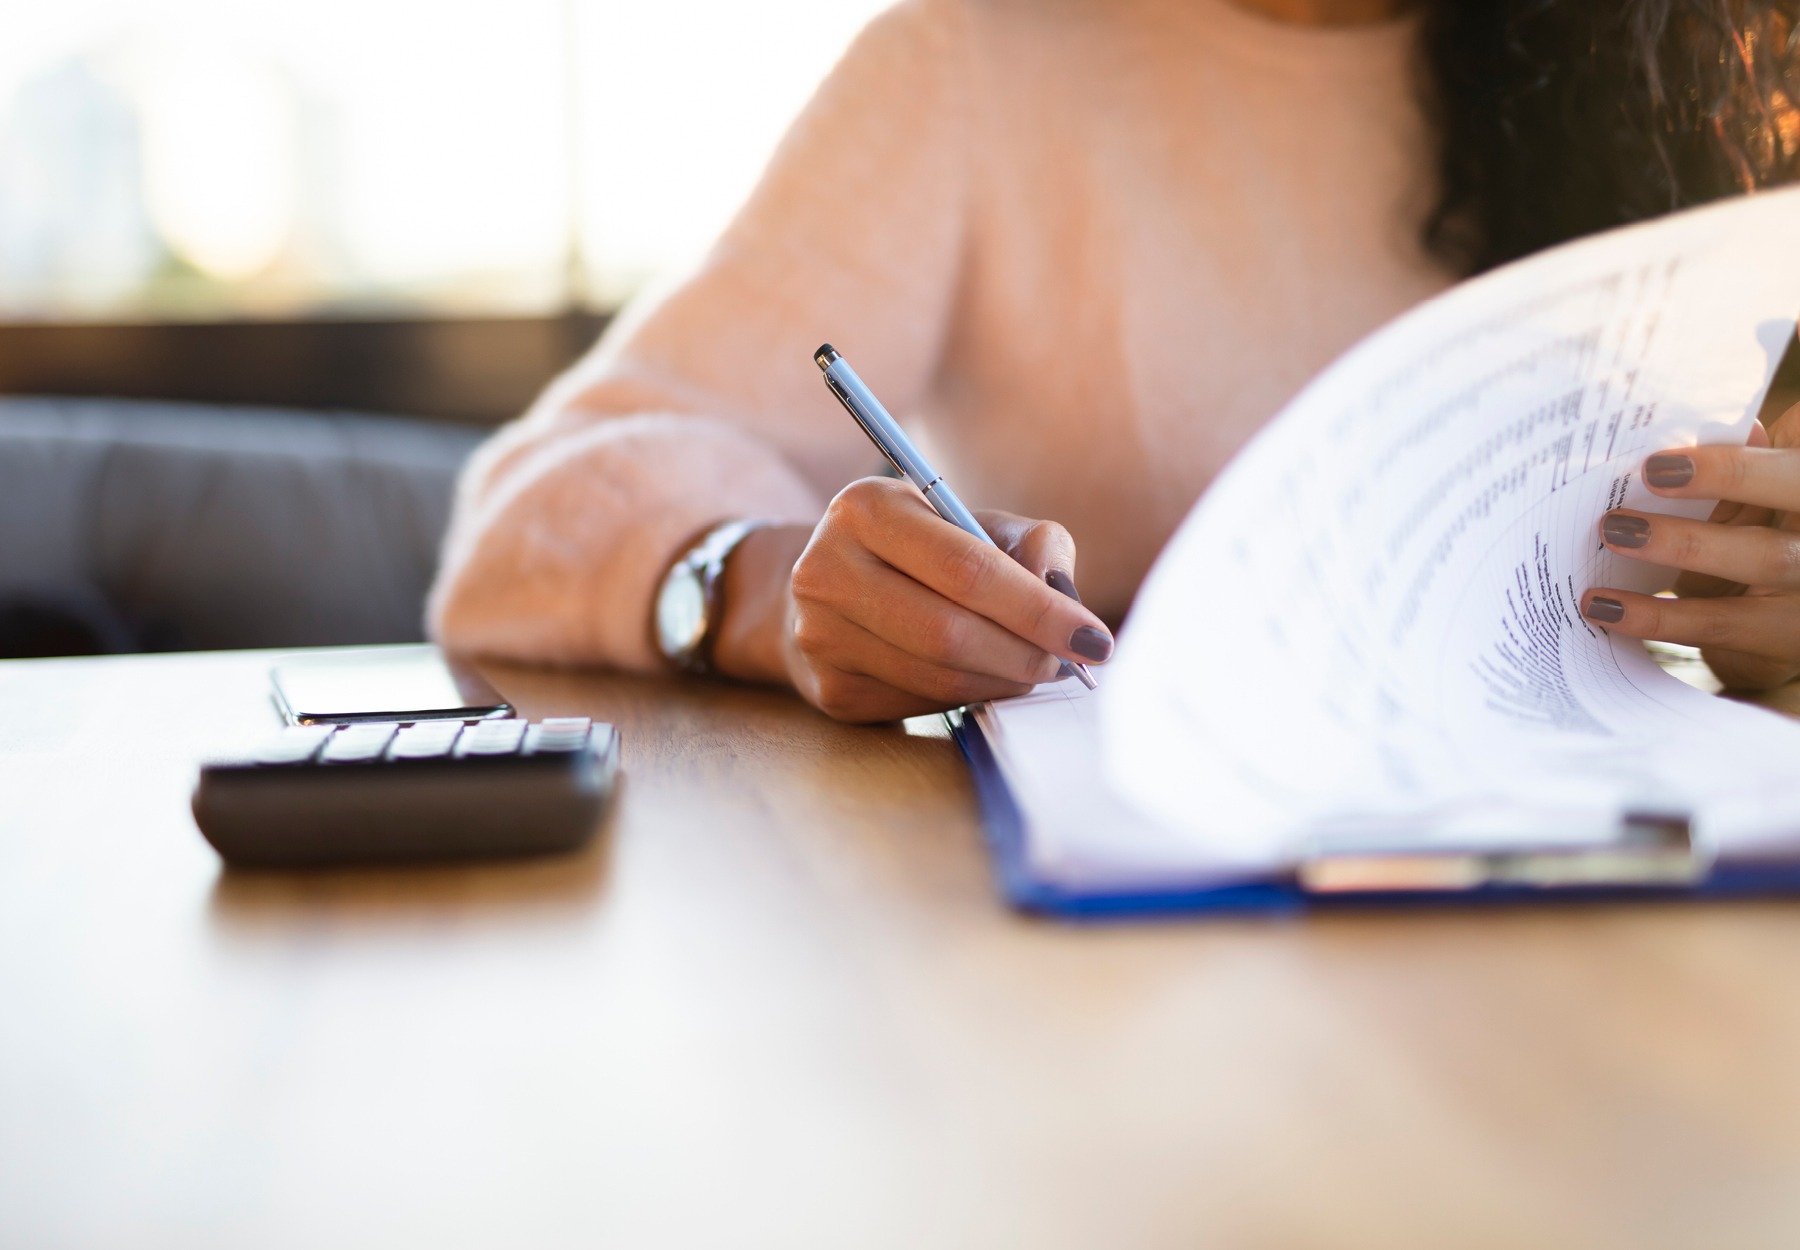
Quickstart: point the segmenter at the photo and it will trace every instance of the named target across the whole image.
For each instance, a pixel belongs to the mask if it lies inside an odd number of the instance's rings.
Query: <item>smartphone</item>
[[[336,651],[284,660],[271,670],[274,699],[285,720],[292,725],[337,724],[370,721],[470,720],[512,716],[512,707],[467,661],[447,656],[433,645],[407,645]]]

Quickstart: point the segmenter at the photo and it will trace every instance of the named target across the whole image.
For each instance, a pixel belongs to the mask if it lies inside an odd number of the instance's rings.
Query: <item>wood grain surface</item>
[[[777,693],[497,667],[490,674],[528,715],[588,714],[621,727],[626,778],[593,847],[574,858],[478,867],[282,876],[224,874],[185,807],[196,761],[272,727],[264,653],[0,663],[0,1247],[1425,1247],[1788,1247],[1800,1242],[1800,911],[1792,904],[1607,906],[1101,927],[1058,926],[1009,915],[992,896],[961,758],[929,721],[902,728],[842,728]]]

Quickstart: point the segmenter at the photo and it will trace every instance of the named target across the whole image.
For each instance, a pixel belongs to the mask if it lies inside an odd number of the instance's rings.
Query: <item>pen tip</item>
[[[815,361],[821,369],[828,369],[830,365],[840,358],[838,354],[831,344],[825,343],[818,348],[814,354]]]

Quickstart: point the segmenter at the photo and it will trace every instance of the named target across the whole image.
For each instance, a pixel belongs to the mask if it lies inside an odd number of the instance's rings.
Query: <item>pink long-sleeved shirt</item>
[[[1450,281],[1420,248],[1417,229],[1432,192],[1429,138],[1412,89],[1413,23],[1342,29],[1288,27],[1211,0],[902,0],[858,37],[779,147],[759,186],[697,270],[675,289],[630,307],[593,351],[478,453],[464,474],[429,610],[432,635],[459,649],[549,662],[656,666],[648,624],[656,582],[676,550],[711,522],[737,516],[812,523],[836,490],[878,468],[876,452],[825,389],[810,353],[831,340],[902,421],[967,503],[1063,522],[1079,546],[1078,582],[1088,605],[1116,620],[1170,532],[1234,451],[1317,371],[1365,333]]]

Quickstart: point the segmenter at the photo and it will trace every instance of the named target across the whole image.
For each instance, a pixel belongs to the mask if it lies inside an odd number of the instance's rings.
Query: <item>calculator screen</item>
[[[345,650],[284,660],[271,671],[277,701],[290,724],[367,720],[473,719],[510,713],[511,707],[472,666],[447,658],[433,645]]]

